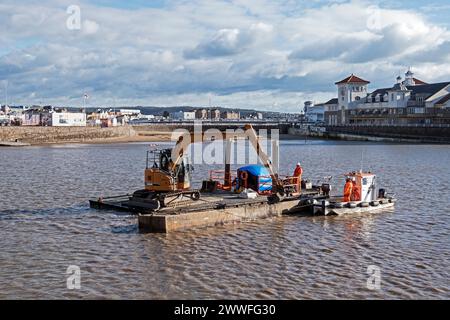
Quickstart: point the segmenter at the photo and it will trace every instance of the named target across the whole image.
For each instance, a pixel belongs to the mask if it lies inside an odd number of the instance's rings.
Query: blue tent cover
[[[249,166],[245,166],[238,169],[238,173],[242,172],[246,172],[251,176],[256,177],[254,178],[259,177],[260,186],[258,188],[260,192],[272,190],[272,179],[268,170],[265,166],[261,165],[247,165]]]

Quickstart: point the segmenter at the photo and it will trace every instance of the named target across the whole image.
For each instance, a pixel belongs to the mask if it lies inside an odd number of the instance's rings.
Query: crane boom
[[[176,167],[190,144],[197,142],[203,142],[207,138],[211,139],[212,138],[224,140],[227,139],[242,138],[249,139],[249,141],[255,150],[263,165],[267,168],[272,179],[273,187],[274,191],[280,196],[284,196],[284,190],[283,183],[279,178],[273,167],[272,163],[269,157],[262,147],[258,136],[251,124],[246,124],[244,127],[244,132],[234,132],[231,137],[230,134],[226,132],[222,132],[219,134],[215,134],[206,132],[183,134],[185,135],[180,136],[172,152],[172,159],[175,159],[172,164],[172,170]],[[229,172],[230,168],[228,164],[226,164],[225,177],[230,176]]]

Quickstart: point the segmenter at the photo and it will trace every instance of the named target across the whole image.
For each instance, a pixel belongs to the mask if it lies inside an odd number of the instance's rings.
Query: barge
[[[138,216],[139,229],[154,232],[169,232],[186,229],[219,225],[292,214],[313,215],[340,215],[381,211],[393,207],[396,201],[393,195],[388,195],[384,189],[376,189],[376,176],[370,172],[353,172],[346,175],[346,183],[343,196],[331,196],[331,186],[329,182],[314,186],[311,182],[302,179],[302,169],[294,171],[294,176],[282,176],[275,172],[270,158],[264,153],[258,137],[252,127],[248,125],[245,132],[240,134],[241,138],[247,139],[257,152],[263,165],[251,165],[239,168],[236,172],[232,172],[230,163],[231,145],[238,138],[234,135],[227,137],[223,135],[209,136],[210,141],[217,139],[226,139],[225,170],[211,171],[209,180],[203,180],[201,189],[192,189],[191,177],[193,168],[185,151],[191,142],[204,140],[204,133],[190,134],[180,137],[174,149],[155,149],[147,152],[147,164],[144,175],[145,188],[125,195],[90,200],[91,208],[127,212]],[[278,145],[275,141],[272,147],[278,155]]]
[[[289,199],[279,202],[271,202],[267,196],[261,194],[252,199],[244,199],[230,192],[201,193],[201,199],[195,202],[181,201],[175,206],[162,208],[156,211],[143,205],[136,204],[132,199],[132,195],[125,195],[116,197],[95,199],[90,200],[91,208],[125,212],[137,215],[139,228],[140,230],[149,232],[164,233],[194,228],[237,223],[272,217],[279,217],[283,215],[303,213],[312,213],[312,207],[310,202],[304,202],[306,198],[312,201],[318,201],[325,199],[318,188],[303,191],[302,202],[297,198]]]

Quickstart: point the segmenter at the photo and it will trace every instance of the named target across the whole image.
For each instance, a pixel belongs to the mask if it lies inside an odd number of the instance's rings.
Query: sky
[[[209,105],[286,112],[299,112],[305,101],[325,102],[338,94],[334,83],[353,73],[371,82],[369,89],[393,86],[396,76],[403,75],[411,66],[416,77],[427,82],[450,81],[450,2],[437,0],[381,1],[263,0],[130,0],[126,1],[110,0],[61,0],[19,1],[1,0],[0,5],[0,102],[14,105],[47,104],[82,107],[84,93],[88,94],[87,106],[167,106],[186,105],[200,107]]]

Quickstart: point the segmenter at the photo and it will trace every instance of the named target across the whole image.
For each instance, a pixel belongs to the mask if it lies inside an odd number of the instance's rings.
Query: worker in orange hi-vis
[[[349,202],[351,199],[353,188],[353,184],[351,179],[349,178],[347,178],[346,181],[346,183],[344,187],[344,196],[343,201],[345,202]]]
[[[300,185],[302,180],[303,168],[301,166],[300,162],[298,162],[294,171],[293,178],[293,182],[291,183],[295,184]]]
[[[351,200],[354,201],[359,201],[361,200],[361,196],[360,187],[357,185],[356,180],[354,177],[352,180],[352,191]]]

